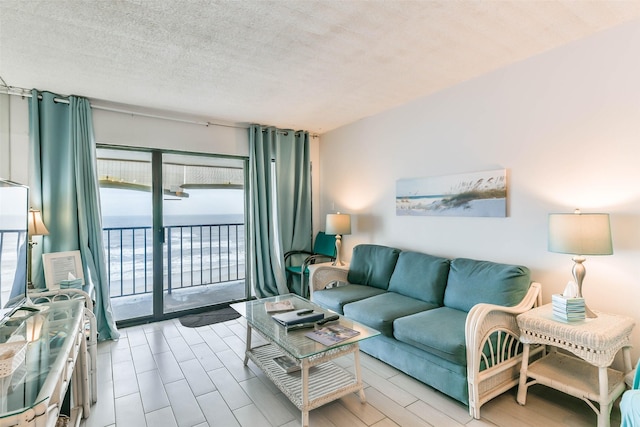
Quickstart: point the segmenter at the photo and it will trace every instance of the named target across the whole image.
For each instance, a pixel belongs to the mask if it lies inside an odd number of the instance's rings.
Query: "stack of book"
[[[554,294],[552,297],[553,316],[565,321],[576,321],[585,319],[585,307],[584,298],[571,298],[558,294]]]

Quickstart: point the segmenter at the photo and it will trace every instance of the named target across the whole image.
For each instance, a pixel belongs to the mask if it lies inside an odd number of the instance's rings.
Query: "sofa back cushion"
[[[447,284],[444,296],[444,306],[454,308],[468,312],[477,303],[488,303],[506,306],[513,306],[518,304],[525,295],[530,285],[530,272],[528,268],[523,266],[511,265],[462,258],[458,258],[451,261]]]
[[[400,250],[393,248],[384,246],[367,244],[362,244],[354,247],[348,273],[347,279],[350,283],[371,286],[386,290],[397,261]]]
[[[441,306],[443,305],[443,301],[445,289],[447,282],[450,261],[447,259],[416,252],[405,251],[401,252],[390,280],[388,290],[410,297]]]

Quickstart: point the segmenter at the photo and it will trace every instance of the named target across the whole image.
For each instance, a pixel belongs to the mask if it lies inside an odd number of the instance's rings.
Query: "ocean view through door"
[[[117,322],[128,323],[150,318],[157,320],[210,306],[246,299],[248,293],[245,278],[245,159],[153,151],[128,150],[100,147],[98,151],[98,166],[103,222],[103,231],[112,308]]]

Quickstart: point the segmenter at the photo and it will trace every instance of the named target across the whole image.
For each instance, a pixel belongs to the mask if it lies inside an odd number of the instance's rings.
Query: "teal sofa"
[[[522,347],[519,341],[519,331],[514,317],[540,303],[540,284],[531,283],[529,269],[525,267],[462,258],[450,259],[383,246],[366,244],[355,246],[348,270],[325,265],[317,267],[310,278],[311,299],[317,304],[378,330],[382,334],[360,342],[361,350],[469,406],[471,415],[479,419],[479,406],[518,383]]]

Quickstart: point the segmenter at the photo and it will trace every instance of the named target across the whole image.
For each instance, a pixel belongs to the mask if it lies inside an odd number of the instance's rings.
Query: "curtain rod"
[[[99,110],[107,111],[140,116],[144,117],[160,119],[180,122],[205,126],[215,126],[228,127],[242,129],[248,129],[248,127],[242,126],[220,124],[206,121],[199,121],[187,119],[183,119],[167,116],[158,115],[110,107],[98,105],[90,101],[92,108]],[[8,95],[32,98],[32,94],[25,89],[21,88],[8,87],[4,89]],[[53,98],[54,102],[65,104],[69,104],[69,100],[62,98]],[[43,99],[40,94],[37,99]]]
[[[241,129],[249,129],[249,126],[228,125],[205,121],[199,121],[187,119],[182,119],[174,117],[151,114],[122,109],[111,107],[95,105],[90,99],[91,107],[98,110],[127,114],[150,118],[172,121],[205,126],[205,127],[214,126]],[[27,89],[7,86],[3,79],[0,77],[3,87],[3,89],[7,95],[32,98],[31,92]],[[54,102],[66,104],[69,104],[69,100],[62,98],[54,98]],[[309,136],[313,138],[319,137],[319,135],[310,133]],[[287,135],[288,131],[280,131]],[[40,94],[37,99],[43,99]]]

